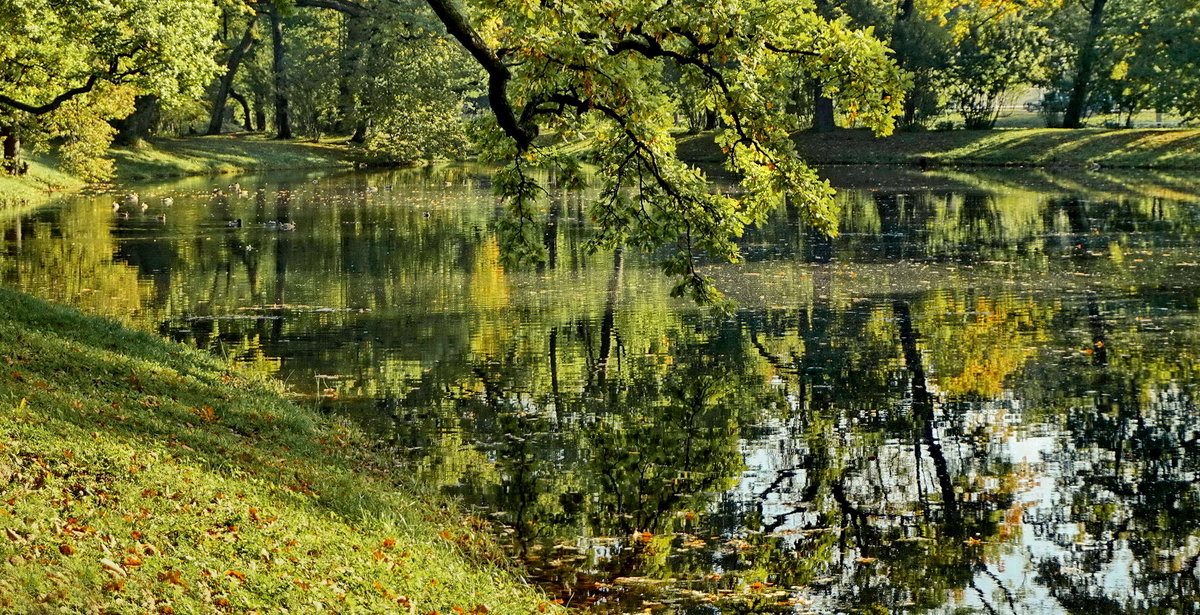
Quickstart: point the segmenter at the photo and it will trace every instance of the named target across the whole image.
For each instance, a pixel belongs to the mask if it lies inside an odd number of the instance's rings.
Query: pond
[[[484,169],[446,167],[389,172],[273,175],[136,187],[147,207],[111,207],[123,191],[79,196],[0,222],[5,236],[0,274],[6,285],[203,347],[286,382],[303,403],[361,422],[418,479],[460,498],[479,519],[491,521],[530,577],[566,604],[605,613],[1180,613],[1200,611],[1200,412],[1200,184],[1159,175],[1056,174],[1031,170],[978,173],[831,169],[844,217],[839,238],[810,236],[793,212],[781,211],[743,240],[746,262],[707,269],[739,307],[724,315],[669,297],[670,284],[641,253],[588,252],[587,195],[555,192],[542,223],[548,261],[540,267],[507,267],[495,231],[501,212]]]

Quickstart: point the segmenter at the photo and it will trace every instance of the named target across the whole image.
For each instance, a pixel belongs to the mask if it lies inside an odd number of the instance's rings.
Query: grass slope
[[[1200,168],[1200,130],[1156,129],[1118,130],[1096,129],[1069,130],[1055,129],[1015,129],[988,131],[901,132],[886,138],[876,138],[864,130],[846,130],[825,134],[799,133],[795,139],[802,158],[816,164],[907,164],[932,163],[971,166],[1087,166],[1098,164],[1106,167],[1175,169]],[[721,151],[712,143],[712,133],[705,133],[680,139],[679,152],[684,159],[699,162],[716,162],[722,159]]]
[[[141,180],[166,177],[200,176],[288,169],[349,167],[353,165],[348,147],[328,142],[318,143],[274,140],[262,135],[222,135],[218,136],[157,140],[137,147],[113,148],[110,153],[115,157],[118,180]]]
[[[56,192],[79,188],[85,183],[82,179],[55,169],[52,163],[40,157],[27,157],[25,161],[29,163],[29,172],[21,176],[15,176],[0,172],[0,209],[36,205],[52,198]]]
[[[201,352],[6,290],[0,294],[0,445],[0,612],[41,613],[381,613],[528,613],[551,609],[536,590],[519,583],[483,534],[482,523],[467,521],[395,478],[400,474],[352,428],[318,417],[284,399],[272,383],[245,379]]]

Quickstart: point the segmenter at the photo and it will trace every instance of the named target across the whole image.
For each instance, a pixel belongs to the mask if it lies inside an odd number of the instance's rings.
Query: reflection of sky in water
[[[76,199],[0,223],[7,239],[0,274],[9,285],[196,343],[289,383],[305,403],[354,416],[406,454],[415,474],[466,499],[509,527],[513,542],[549,586],[596,596],[583,581],[645,577],[672,578],[700,595],[737,591],[762,577],[810,586],[792,593],[821,613],[883,605],[897,611],[1062,613],[1099,608],[1081,599],[1100,595],[1140,612],[1170,604],[1175,589],[1197,595],[1195,574],[1185,572],[1197,551],[1196,447],[1200,209],[1178,182],[1098,176],[1064,179],[1036,172],[858,177],[840,196],[844,234],[833,242],[811,237],[787,210],[745,237],[746,263],[707,268],[742,308],[731,316],[714,316],[666,296],[669,286],[647,257],[587,251],[585,199],[559,195],[539,232],[551,260],[539,269],[507,267],[496,230],[497,210],[486,174],[450,169],[324,178],[276,176],[240,180],[251,195],[219,194],[225,179],[143,189],[149,211],[114,217],[110,195]],[[909,311],[934,420],[923,419],[896,304]],[[1174,502],[1171,528],[1145,508]],[[1068,587],[1051,588],[1045,566],[1055,560]],[[577,550],[587,562],[551,566]],[[954,508],[940,501],[944,487],[953,487]],[[630,530],[655,532],[643,545]],[[965,535],[951,528],[956,506]],[[268,224],[295,221],[295,232]],[[1064,607],[1065,594],[1086,606]],[[169,211],[157,199],[174,194]]]

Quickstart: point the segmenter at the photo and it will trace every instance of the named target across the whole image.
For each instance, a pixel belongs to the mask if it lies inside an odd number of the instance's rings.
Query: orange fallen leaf
[[[159,581],[180,586],[186,589],[191,588],[182,578],[180,571],[172,569],[159,573],[157,577]]]

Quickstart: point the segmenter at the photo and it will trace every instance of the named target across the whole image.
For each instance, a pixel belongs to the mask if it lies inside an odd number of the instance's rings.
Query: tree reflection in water
[[[206,183],[159,189],[176,200],[168,225],[112,217],[108,200],[83,197],[3,222],[6,242],[0,272],[8,285],[132,322],[233,357],[248,368],[284,378],[310,403],[354,417],[398,450],[415,477],[455,494],[490,518],[532,575],[569,604],[615,613],[651,608],[666,612],[1190,613],[1200,609],[1197,390],[1200,208],[1181,182],[1135,177],[963,174],[905,176],[842,191],[843,234],[833,241],[811,237],[788,210],[745,238],[746,263],[708,268],[742,307],[726,318],[671,301],[657,269],[640,254],[587,251],[587,197],[576,193],[554,194],[539,228],[548,259],[528,270],[504,265],[487,175],[467,168],[378,174],[242,179],[254,197],[215,197]],[[293,234],[264,227],[270,219],[297,222]]]

